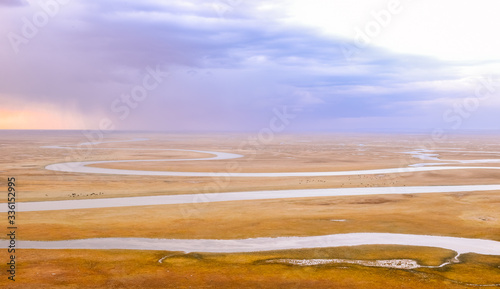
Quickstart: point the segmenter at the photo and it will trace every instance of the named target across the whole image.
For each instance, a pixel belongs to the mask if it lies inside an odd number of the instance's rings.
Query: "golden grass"
[[[426,269],[406,270],[366,267],[359,265],[341,264],[314,266],[306,267],[265,263],[266,260],[278,258],[324,258],[385,259],[398,257],[417,258],[424,264],[439,264],[454,256],[453,252],[431,248],[420,248],[389,246],[362,246],[327,249],[278,251],[242,254],[210,254],[152,251],[102,250],[18,250],[19,263],[16,281],[8,283],[5,277],[0,280],[0,286],[26,289],[37,288],[381,288],[470,288],[469,284],[487,284],[500,283],[500,279],[497,273],[500,257],[474,255],[470,254],[462,256],[465,263],[452,265],[438,269]],[[160,264],[157,260],[170,255]]]
[[[248,201],[171,205],[75,210],[28,212],[19,213],[18,221],[22,230],[22,238],[29,240],[52,240],[105,237],[185,238],[232,239],[238,238],[321,235],[354,232],[381,232],[440,235],[500,240],[500,213],[498,209],[500,201],[500,194],[493,192],[472,193],[360,196]],[[345,222],[331,221],[345,218]]]
[[[18,240],[52,240],[105,237],[195,238],[226,239],[258,237],[303,236],[356,232],[379,232],[442,235],[500,240],[499,192],[331,197],[134,207],[18,213]],[[423,268],[411,271],[340,264],[306,267],[278,264],[265,264],[265,260],[276,258],[332,258],[369,260],[395,258],[411,258],[427,265],[437,265],[453,256],[453,252],[443,249],[396,246],[361,246],[349,248],[329,248],[241,254],[179,254],[159,264],[157,260],[173,252],[102,250],[18,250],[18,282],[8,283],[4,272],[0,281],[0,287],[17,288],[298,288],[471,288],[467,283],[482,284],[498,283],[500,257],[469,254],[460,257],[465,262],[438,269]],[[39,146],[61,144],[76,144],[89,141],[78,132],[2,132],[2,176],[17,178],[18,201],[37,201],[159,195],[213,193],[239,191],[350,187],[491,184],[498,184],[498,170],[471,170],[407,173],[388,175],[284,178],[233,178],[229,179],[78,174],[47,171],[45,165],[59,162],[128,159],[188,158],[208,156],[200,153],[167,151],[97,150],[83,146],[81,150],[46,149]],[[332,171],[404,167],[421,161],[401,152],[425,148],[466,150],[470,153],[446,152],[440,156],[444,159],[477,159],[498,157],[482,151],[500,151],[499,138],[486,136],[451,136],[449,140],[438,144],[431,142],[429,136],[369,135],[279,135],[270,143],[241,146],[248,138],[242,135],[182,135],[113,133],[106,136],[105,140],[121,140],[142,137],[152,138],[147,142],[99,144],[98,148],[165,148],[221,151],[245,154],[245,158],[223,161],[107,164],[101,166],[132,169],[226,172]],[[0,259],[6,260],[6,250],[0,250]]]
[[[259,145],[240,145],[248,140],[246,136],[218,135],[175,135],[153,134],[141,135],[152,139],[146,142],[110,143],[70,150],[40,148],[46,145],[70,145],[88,141],[83,135],[76,133],[53,133],[26,135],[15,134],[10,138],[6,136],[1,149],[7,153],[1,155],[4,173],[18,177],[18,184],[23,187],[22,201],[35,201],[116,197],[148,195],[205,193],[210,192],[247,191],[267,189],[284,189],[389,186],[493,184],[498,182],[498,170],[470,170],[355,176],[282,178],[221,178],[133,176],[64,173],[44,170],[45,165],[71,161],[116,160],[125,159],[146,159],[203,157],[207,154],[187,152],[140,150],[140,148],[155,149],[187,149],[221,151],[245,154],[245,158],[229,160],[186,162],[153,162],[104,164],[99,166],[136,169],[195,171],[226,172],[335,171],[403,167],[423,161],[402,153],[421,147],[429,139],[424,136],[369,136],[349,135],[277,136],[273,142]],[[456,143],[443,143],[435,146],[439,148],[459,148],[478,153],[445,153],[443,158],[466,159],[494,158],[495,155],[481,153],[482,150],[499,151],[497,139],[475,136],[473,140],[466,136],[455,139]],[[126,140],[141,136],[121,133],[108,135],[104,140]],[[135,148],[139,150],[99,150],[93,148]]]

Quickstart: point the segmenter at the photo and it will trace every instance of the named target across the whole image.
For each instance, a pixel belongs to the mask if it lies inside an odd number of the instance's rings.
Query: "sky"
[[[155,1],[1,0],[0,8],[0,129],[57,129],[189,131],[373,131],[500,130],[500,42],[497,31],[500,19],[497,15],[498,0],[461,1],[361,0],[356,1],[338,0],[183,0]]]

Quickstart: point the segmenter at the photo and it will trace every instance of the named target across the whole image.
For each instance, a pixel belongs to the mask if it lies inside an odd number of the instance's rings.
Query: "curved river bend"
[[[18,241],[19,248],[30,249],[114,249],[157,250],[194,252],[247,252],[292,249],[368,245],[401,245],[435,247],[452,250],[460,254],[469,253],[492,255],[500,255],[500,242],[489,240],[439,236],[383,233],[350,233],[320,236],[264,238],[228,240],[186,239],[108,238],[104,238],[60,241]],[[36,202],[18,202],[19,212],[137,206],[196,203],[200,202],[213,202],[292,198],[363,195],[436,193],[457,192],[488,191],[500,190],[500,185],[466,185],[462,186],[430,186],[396,187],[344,188],[240,192],[196,195],[179,195],[79,200]],[[498,170],[500,167],[447,166],[421,165],[405,168],[347,171],[323,172],[252,173],[224,173],[126,170],[89,167],[89,165],[120,162],[197,161],[235,159],[244,156],[238,154],[193,150],[178,150],[214,154],[212,158],[184,159],[131,160],[71,162],[48,165],[45,169],[63,172],[78,173],[161,176],[224,177],[283,177],[332,176],[399,173],[444,170],[481,169]],[[477,163],[494,163],[500,160],[478,161]],[[70,147],[48,146],[54,149],[67,149]],[[0,240],[1,246],[7,246],[8,240]],[[410,152],[421,155],[428,152]],[[0,212],[6,212],[8,208],[1,208]],[[136,139],[132,141],[142,141],[147,139]],[[432,160],[440,160],[433,155]],[[110,150],[112,148],[93,148]]]

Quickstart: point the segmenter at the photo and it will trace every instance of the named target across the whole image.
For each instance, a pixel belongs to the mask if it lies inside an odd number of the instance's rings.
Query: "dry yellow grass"
[[[58,211],[24,212],[19,217],[23,238],[33,240],[46,240],[105,237],[185,238],[213,238],[225,239],[259,237],[302,236],[355,232],[379,232],[428,234],[500,240],[500,195],[494,192],[477,193],[362,196],[246,201],[197,204],[169,205]],[[345,218],[345,222],[331,221]]]
[[[461,257],[466,263],[452,265],[438,269],[426,269],[404,270],[379,268],[348,264],[337,264],[305,267],[289,265],[269,264],[266,260],[285,258],[341,258],[364,259],[416,258],[422,264],[432,265],[439,264],[454,256],[453,252],[430,248],[415,248],[391,246],[361,246],[327,249],[279,251],[242,254],[209,254],[151,251],[99,250],[20,250],[18,254],[21,261],[16,281],[8,283],[4,277],[0,281],[0,286],[10,288],[21,288],[26,289],[37,288],[381,288],[447,288],[451,289],[470,288],[472,284],[482,285],[500,283],[500,279],[497,273],[500,257],[467,254]],[[161,264],[157,261],[168,255]]]
[[[473,192],[467,193],[333,197],[133,207],[62,211],[24,212],[18,214],[18,238],[25,240],[52,240],[103,237],[200,238],[227,239],[257,237],[304,236],[354,232],[383,232],[442,235],[500,240],[500,195],[496,192]],[[412,271],[364,267],[357,265],[338,265],[303,267],[265,263],[261,261],[273,258],[336,258],[357,259],[412,258],[429,265],[437,265],[454,254],[450,251],[428,248],[404,247],[361,246],[361,247],[236,254],[191,254],[168,258],[162,265],[156,261],[170,252],[82,250],[19,250],[18,282],[12,284],[2,275],[0,287],[7,284],[15,288],[284,288],[471,288],[467,283],[483,284],[498,283],[499,256],[462,255],[463,263],[439,269],[420,269]],[[390,175],[286,178],[234,178],[228,179],[77,174],[47,171],[45,165],[59,162],[128,159],[188,158],[208,156],[201,153],[147,150],[98,150],[83,146],[81,150],[47,149],[39,146],[73,144],[89,141],[77,132],[26,132],[2,132],[1,174],[5,177],[17,177],[18,201],[35,201],[177,194],[189,194],[238,191],[347,187],[494,184],[499,183],[498,170],[468,170],[394,174]],[[448,149],[440,155],[441,159],[473,159],[498,158],[497,154],[484,154],[485,150],[500,152],[500,138],[487,136],[451,136],[448,141],[437,144],[429,141],[429,136],[369,135],[326,135],[278,136],[270,143],[241,146],[248,138],[242,135],[184,135],[115,133],[106,136],[106,140],[122,140],[148,136],[152,141],[143,142],[99,144],[97,148],[166,148],[232,152],[247,155],[242,159],[200,162],[140,163],[140,169],[220,172],[235,170],[246,172],[314,171],[334,171],[402,167],[422,161],[401,153],[421,148]],[[102,164],[106,167],[137,169],[139,163]],[[6,260],[6,251],[1,250],[0,259]]]
[[[6,153],[1,156],[4,174],[18,176],[18,184],[23,187],[22,201],[34,201],[134,196],[147,195],[204,193],[209,192],[245,191],[268,189],[285,189],[386,186],[494,184],[498,181],[498,170],[467,170],[388,175],[284,178],[219,178],[132,176],[85,174],[78,174],[48,171],[43,168],[49,164],[71,161],[80,161],[134,159],[151,159],[181,157],[203,157],[200,153],[145,150],[139,149],[192,149],[230,152],[244,154],[245,158],[231,160],[187,162],[152,162],[103,164],[99,166],[136,169],[167,170],[225,172],[333,171],[403,167],[423,161],[402,153],[422,147],[429,138],[425,136],[369,136],[347,135],[279,136],[272,142],[260,145],[240,145],[247,142],[246,136],[218,135],[211,136],[150,134],[142,135],[120,133],[107,136],[104,140],[128,140],[139,136],[150,137],[150,142],[111,143],[71,150],[40,148],[47,145],[70,145],[89,141],[75,131],[73,134],[53,133],[5,136],[2,148]],[[489,137],[464,137],[453,138],[453,142],[436,145],[437,148],[458,148],[473,152],[468,154],[445,153],[443,158],[466,159],[494,158],[495,155],[481,153],[483,150],[500,151],[498,139]],[[101,150],[93,148],[135,148],[140,150]]]

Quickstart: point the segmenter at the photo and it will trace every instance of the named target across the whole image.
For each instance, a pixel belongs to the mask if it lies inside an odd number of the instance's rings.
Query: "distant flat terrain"
[[[411,246],[384,253],[378,251],[383,242],[357,242],[357,246],[368,243],[366,250],[354,251],[348,257],[334,250],[327,254],[328,242],[314,250],[306,245],[278,248],[264,245],[255,250],[272,251],[259,257],[243,253],[218,256],[247,272],[270,266],[274,269],[262,277],[284,285],[286,274],[300,274],[301,280],[316,283],[321,288],[335,283],[324,283],[326,276],[342,270],[352,271],[351,285],[361,281],[366,269],[364,260],[408,259],[409,264],[422,264],[408,270],[409,286],[434,288],[420,277],[435,281],[436,288],[469,288],[466,286],[500,284],[495,249],[500,238],[500,144],[500,137],[485,135],[451,135],[444,141],[436,142],[428,135],[374,135],[344,134],[278,135],[269,141],[242,134],[193,135],[183,134],[114,132],[97,139],[87,139],[81,132],[43,131],[1,131],[2,176],[16,178],[18,189],[19,238],[23,241],[66,241],[97,238],[133,238],[187,239],[195,245],[197,240],[241,240],[251,238],[269,238],[270,242],[283,237],[292,237],[301,240],[318,236],[364,233],[420,236],[492,241],[490,254],[481,249],[465,251],[457,258],[452,246],[440,246],[427,242],[400,243]],[[188,267],[201,274],[210,258],[200,245],[200,259],[165,258],[165,262],[152,259],[147,267],[165,277],[166,264],[180,275]],[[54,247],[53,267],[62,272],[66,263],[86,271],[86,262],[93,262],[102,279],[126,278],[104,266],[111,257],[105,250],[96,253],[102,261],[85,261],[87,257],[77,257],[81,265],[69,261]],[[399,284],[400,273],[386,275],[384,267],[369,269],[375,281]],[[29,260],[28,271],[39,270],[33,250],[21,249],[18,254]],[[19,282],[29,289],[36,284],[36,276],[30,274]],[[166,247],[164,256],[192,256],[179,252],[179,247]],[[426,249],[430,246],[443,253],[441,259],[433,261]],[[74,276],[67,279],[62,275],[60,280],[69,284],[84,284],[86,280]],[[300,258],[290,253],[271,253],[286,249],[300,250]],[[463,269],[477,272],[474,276],[456,273]],[[352,260],[342,266],[340,261],[319,262],[323,258],[333,260]],[[249,273],[240,279],[248,281],[257,277]],[[288,263],[270,261],[284,257]],[[232,282],[221,282],[221,289]],[[220,262],[220,270],[228,270]],[[145,255],[149,247],[143,247]]]

